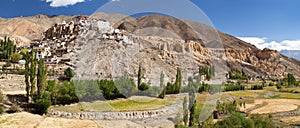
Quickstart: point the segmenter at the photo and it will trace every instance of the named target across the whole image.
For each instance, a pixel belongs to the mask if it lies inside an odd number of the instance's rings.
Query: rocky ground
[[[20,94],[26,94],[25,87],[24,79],[24,75],[15,75],[7,74],[9,75],[2,74],[4,75],[0,75],[0,90],[1,90],[3,94],[9,95]]]

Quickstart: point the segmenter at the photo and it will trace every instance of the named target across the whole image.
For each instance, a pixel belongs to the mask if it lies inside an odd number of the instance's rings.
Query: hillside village
[[[77,16],[72,19],[75,19],[67,23],[66,21],[54,25],[45,32],[41,34],[43,38],[39,40],[34,40],[27,48],[34,51],[37,59],[43,58],[46,64],[50,66],[49,70],[53,69],[61,73],[68,67],[72,66],[71,61],[72,53],[73,53],[80,49],[76,48],[75,45],[76,40],[79,33],[84,34],[89,30],[95,30],[99,32],[98,38],[102,40],[114,40],[121,44],[128,45],[133,44],[133,42],[130,38],[128,34],[125,30],[114,29],[109,22],[101,19],[90,19],[86,16]]]

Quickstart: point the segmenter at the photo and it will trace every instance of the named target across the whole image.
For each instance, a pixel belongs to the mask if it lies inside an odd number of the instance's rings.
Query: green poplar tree
[[[163,71],[161,71],[160,78],[160,87],[163,88],[164,86],[164,75]]]
[[[46,87],[47,81],[47,68],[44,63],[44,59],[40,59],[38,63],[38,67],[37,78],[37,89],[38,95],[40,98],[43,94]]]
[[[189,117],[188,119],[189,112],[188,107],[188,102],[187,97],[184,98],[183,107],[183,112],[184,110],[183,115],[183,120],[185,125],[189,125],[188,124]]]
[[[195,126],[196,116],[196,99],[193,103],[193,104],[190,110],[189,126],[191,127]]]
[[[29,81],[30,73],[29,65],[30,61],[29,63],[30,59],[30,56],[28,51],[24,53],[23,56],[26,62],[25,63],[25,80],[26,90],[26,94],[28,102],[29,102],[30,90],[30,88],[31,90]]]
[[[174,91],[175,93],[179,93],[180,91],[181,86],[182,82],[182,79],[181,70],[178,66],[177,70],[176,79],[174,85]]]
[[[34,51],[31,52],[30,63],[31,61],[30,66],[30,84],[31,82],[30,95],[31,95],[35,93],[36,87],[35,88],[36,84],[36,60],[35,56]]]
[[[138,75],[138,83],[137,84],[139,90],[142,83],[142,73],[141,64],[139,64]]]

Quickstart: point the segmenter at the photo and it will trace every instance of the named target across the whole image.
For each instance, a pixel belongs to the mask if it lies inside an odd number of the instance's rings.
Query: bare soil
[[[0,120],[1,128],[25,128],[23,127],[30,128],[108,128],[112,127],[133,128],[137,128],[142,127],[144,128],[145,126],[126,120],[117,120],[119,121],[113,120],[107,120],[103,121],[103,120],[98,121],[86,120],[81,120],[71,119],[59,118],[47,117],[33,114],[25,112],[20,112],[22,113],[9,114],[5,114],[1,116],[0,115]]]
[[[297,109],[300,105],[300,100],[292,99],[258,99],[257,101],[256,99],[254,104],[250,104],[249,106],[253,106],[257,105],[257,103],[265,102],[268,104],[264,106],[257,109],[251,111],[250,114],[265,114],[276,113],[292,111]],[[246,106],[248,106],[247,104]]]
[[[282,122],[291,124],[292,123],[300,123],[300,116],[295,116],[291,117],[286,117],[279,120],[282,121]]]

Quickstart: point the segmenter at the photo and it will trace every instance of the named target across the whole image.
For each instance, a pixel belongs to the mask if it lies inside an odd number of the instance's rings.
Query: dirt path
[[[24,90],[21,90],[17,91],[3,91],[2,94],[7,95],[21,95],[19,94],[23,95],[26,95],[26,91]]]
[[[0,117],[0,127],[3,128],[108,128],[113,127],[134,128],[140,128],[138,127],[144,128],[145,126],[126,120],[109,120],[105,121],[99,120],[101,121],[83,120],[70,119],[60,118],[47,117],[31,114],[32,113],[22,112],[21,113],[9,114],[5,114],[1,116]]]

